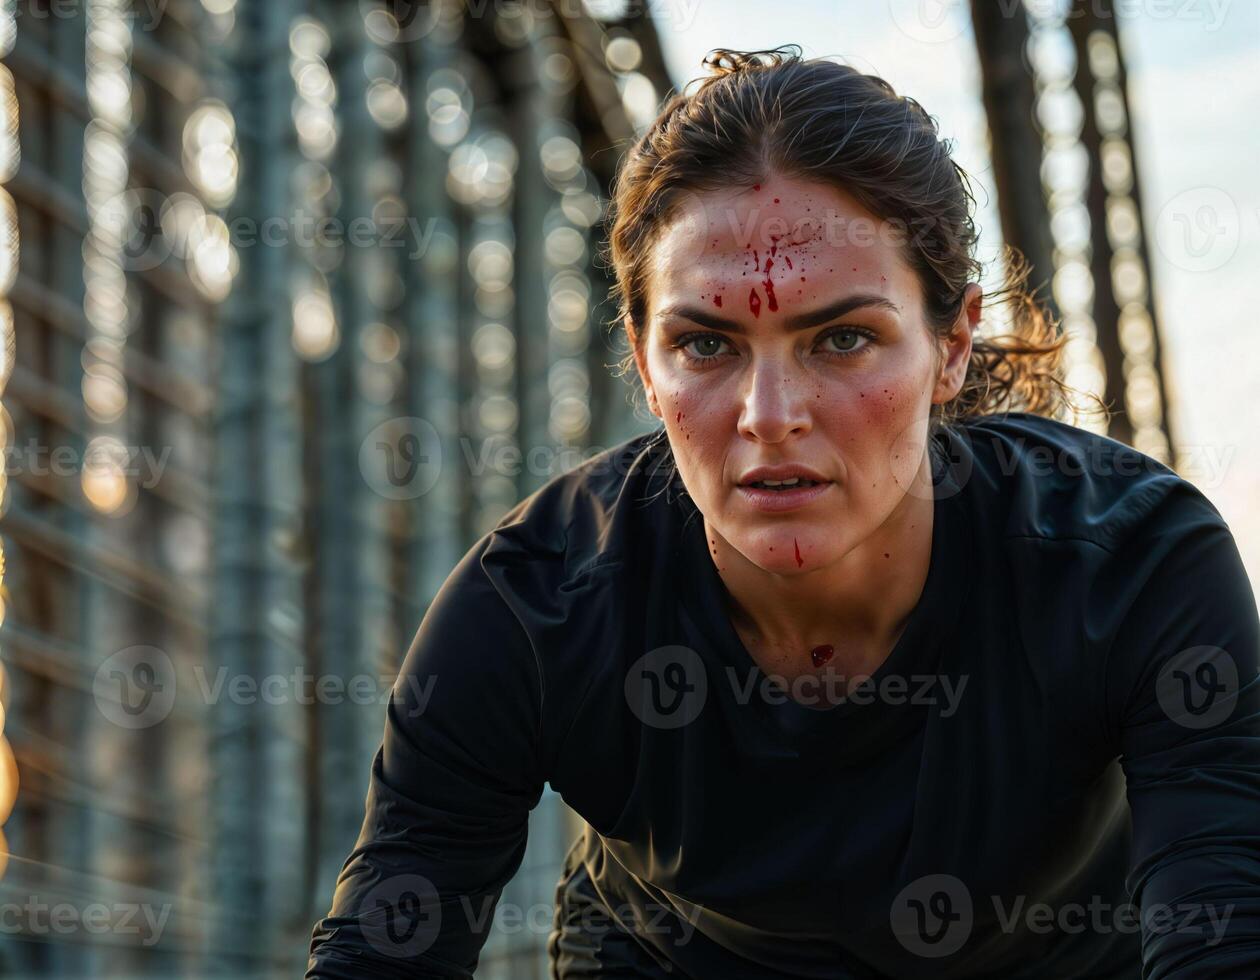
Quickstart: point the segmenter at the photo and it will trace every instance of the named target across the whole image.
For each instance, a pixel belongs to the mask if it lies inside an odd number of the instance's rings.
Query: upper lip
[[[785,465],[757,467],[747,472],[740,478],[739,485],[743,486],[754,482],[768,480],[784,481],[795,477],[821,483],[832,482],[807,466],[796,464],[783,464]]]

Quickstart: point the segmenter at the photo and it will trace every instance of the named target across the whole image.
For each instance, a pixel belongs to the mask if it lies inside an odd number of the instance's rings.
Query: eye
[[[682,350],[689,360],[696,361],[703,361],[716,360],[722,345],[728,343],[722,335],[712,332],[693,332],[680,337],[677,342],[673,345],[675,349]],[[694,343],[699,345],[694,355],[686,350]]]
[[[839,349],[827,349],[823,352],[833,355],[844,357],[856,356],[864,351],[874,339],[875,335],[871,332],[862,328],[848,327],[841,327],[826,333],[819,343],[826,344],[839,338],[842,345]],[[866,338],[868,342],[856,347],[848,346],[854,339]]]

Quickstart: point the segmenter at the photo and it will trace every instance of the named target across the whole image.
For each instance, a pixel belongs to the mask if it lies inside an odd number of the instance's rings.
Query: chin
[[[824,537],[827,532],[811,522],[781,520],[775,522],[776,526],[758,528],[743,536],[740,552],[764,571],[787,575],[802,574],[829,562],[833,544]]]

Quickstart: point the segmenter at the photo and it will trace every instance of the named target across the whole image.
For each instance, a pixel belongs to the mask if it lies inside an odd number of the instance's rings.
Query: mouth
[[[832,485],[832,481],[818,481],[801,478],[784,481],[761,480],[739,485],[737,490],[747,503],[757,510],[769,513],[778,513],[803,507],[828,493]]]
[[[768,490],[774,492],[784,492],[822,485],[828,481],[819,481],[801,478],[793,478],[788,480],[779,481],[765,480],[753,481],[740,486],[762,490]]]

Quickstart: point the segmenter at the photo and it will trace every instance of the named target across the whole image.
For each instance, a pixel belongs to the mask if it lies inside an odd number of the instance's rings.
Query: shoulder
[[[567,620],[575,612],[575,592],[588,591],[590,583],[629,563],[666,520],[661,498],[668,481],[658,433],[646,433],[625,440],[554,476],[511,508],[469,547],[440,588],[432,605],[454,605],[473,615],[485,615],[499,622],[516,621],[512,632],[520,639],[534,639],[541,628]]]
[[[625,563],[649,531],[666,517],[663,498],[669,488],[672,467],[662,429],[627,438],[547,481],[509,510],[483,539],[483,565],[499,567],[522,562],[550,564],[557,585],[589,574],[606,565]]]
[[[623,651],[634,647],[642,611],[661,587],[660,578],[647,570],[665,566],[664,555],[682,540],[677,528],[687,516],[669,497],[678,497],[671,460],[666,459],[663,432],[651,432],[624,440],[551,479],[514,506],[471,547],[448,578],[433,605],[447,608],[448,635],[474,636],[475,654],[485,667],[534,691],[541,771],[555,774],[570,730],[592,690],[606,690],[608,678],[615,675]]]
[[[1156,705],[1155,686],[1162,670],[1182,651],[1212,647],[1229,650],[1243,671],[1255,672],[1257,620],[1254,599],[1233,534],[1219,511],[1197,487],[1158,460],[1123,443],[1065,423],[1025,413],[1008,413],[971,420],[959,428],[958,455],[969,467],[963,492],[979,541],[985,588],[976,592],[983,602],[1006,605],[1031,669],[1055,702],[1054,714],[1071,739],[1086,731],[1098,733],[1098,745],[1117,747],[1122,718],[1138,704]]]
[[[1124,443],[1068,423],[1031,414],[1011,412],[971,419],[960,430],[969,452],[972,472],[968,474],[990,515],[1000,516],[1000,533],[1007,538],[1086,543],[1113,553],[1142,537],[1164,537],[1206,526],[1226,527],[1223,517],[1201,490],[1159,460]]]

